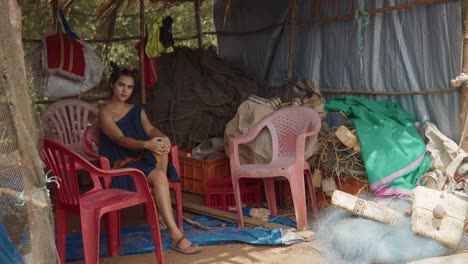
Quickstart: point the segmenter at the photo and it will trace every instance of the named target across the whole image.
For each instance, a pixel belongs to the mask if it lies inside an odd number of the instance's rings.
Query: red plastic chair
[[[95,122],[98,112],[98,107],[77,99],[63,99],[49,106],[41,116],[41,120],[46,127],[46,138],[51,138],[62,143],[81,155],[83,154],[81,144],[83,134],[88,126]]]
[[[100,131],[96,122],[85,131],[83,136],[82,145],[84,153],[90,157],[96,159],[100,160],[101,168],[110,168],[109,162],[107,158],[99,156],[95,150],[94,150],[93,146],[99,147],[99,135]],[[177,224],[180,230],[183,232],[182,195],[181,185],[180,182],[174,182],[169,180],[169,188],[173,190],[175,194],[177,217]],[[178,174],[180,175],[179,158],[177,145],[172,145],[171,150],[171,162],[175,168]],[[109,178],[105,184],[106,188],[110,188],[111,183]]]
[[[304,172],[306,177],[314,216],[317,217],[317,208],[314,190],[309,166],[305,159],[305,141],[306,137],[318,134],[321,127],[321,121],[317,112],[309,108],[301,107],[288,107],[276,111],[267,116],[251,129],[247,135],[235,138],[230,138],[229,142],[231,173],[236,204],[237,212],[242,212],[242,205],[239,187],[239,178],[262,178],[264,183],[265,192],[268,205],[272,215],[277,215],[277,210],[275,196],[274,176],[283,176],[289,181],[294,205],[298,230],[307,230],[307,213],[305,193]],[[247,143],[255,139],[265,127],[269,130],[272,140],[272,161],[268,164],[240,164],[238,145]],[[243,213],[238,213],[239,226],[244,228]]]
[[[145,175],[141,171],[134,169],[126,169],[104,170],[98,168],[61,143],[45,138],[42,153],[42,159],[46,165],[58,179],[60,186],[55,185],[56,201],[56,218],[57,248],[61,263],[65,263],[67,213],[79,213],[81,222],[85,264],[99,263],[99,245],[100,219],[104,214],[109,213],[139,204],[145,204],[147,219],[150,225],[158,263],[164,263],[158,215],[155,203],[151,195]],[[108,178],[126,175],[133,177],[137,191],[131,192],[119,189],[103,189],[98,177]],[[94,185],[92,189],[82,194],[79,191],[77,170],[86,171],[91,177]],[[111,251],[112,241],[116,239],[116,233],[111,231],[108,226],[107,231],[108,246]]]

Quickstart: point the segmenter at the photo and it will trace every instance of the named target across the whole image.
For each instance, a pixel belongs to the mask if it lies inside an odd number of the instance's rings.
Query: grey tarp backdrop
[[[347,89],[373,91],[419,91],[449,88],[451,79],[460,74],[461,68],[462,34],[461,1],[450,1],[447,3],[421,6],[369,16],[369,24],[362,28],[362,36],[356,19],[315,25],[298,24],[295,41],[295,57],[292,77],[293,81],[305,78],[313,79],[322,89]],[[220,56],[240,61],[253,74],[260,80],[266,80],[272,84],[283,84],[287,79],[289,36],[289,26],[279,27],[247,35],[219,35],[218,39]],[[217,31],[236,32],[252,31],[273,24],[281,23],[288,15],[289,1],[247,0],[230,1],[230,8],[226,11],[225,1],[217,0],[214,9],[214,18]],[[428,119],[435,123],[444,134],[459,143],[460,133],[460,95],[456,92],[444,94],[388,96],[363,96],[369,99],[386,100],[397,102],[412,115],[422,121]],[[337,1],[339,7],[335,7],[335,1],[330,1],[314,16],[314,5],[316,1],[297,0],[297,20],[315,20],[319,18],[332,17],[337,15],[349,15],[351,10],[369,10],[408,2],[407,0]],[[331,115],[329,119],[331,125],[337,124],[340,118],[336,115]],[[326,100],[343,95],[325,94]],[[359,47],[363,47],[363,56],[359,56]],[[354,2],[354,9],[349,6]]]

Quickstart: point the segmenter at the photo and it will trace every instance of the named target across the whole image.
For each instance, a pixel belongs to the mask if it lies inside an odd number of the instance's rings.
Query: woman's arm
[[[150,141],[146,141],[138,140],[132,138],[126,137],[120,129],[115,123],[112,117],[112,112],[106,107],[104,107],[99,110],[98,117],[99,126],[102,132],[111,140],[120,146],[129,149],[147,149],[155,151],[157,147],[155,143]]]
[[[162,137],[167,137],[161,131],[153,126],[149,120],[149,119],[145,111],[142,108],[141,116],[141,120],[143,128],[145,132],[149,138]]]
[[[142,109],[141,116],[141,120],[143,128],[148,137],[152,139],[150,141],[154,142],[157,146],[157,148],[155,152],[160,155],[165,155],[169,153],[170,151],[171,143],[168,137],[164,135],[161,131],[153,126],[149,120],[149,119],[144,109]]]

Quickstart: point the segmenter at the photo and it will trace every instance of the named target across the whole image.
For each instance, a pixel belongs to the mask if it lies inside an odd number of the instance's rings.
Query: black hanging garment
[[[165,17],[162,22],[162,27],[160,27],[160,35],[159,40],[163,45],[166,49],[170,47],[173,47],[175,43],[173,38],[172,29],[173,19],[169,16]]]

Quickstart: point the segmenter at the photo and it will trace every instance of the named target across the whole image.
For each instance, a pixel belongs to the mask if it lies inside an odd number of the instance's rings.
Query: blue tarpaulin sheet
[[[8,236],[7,232],[2,222],[0,220],[0,263],[20,264],[24,263],[22,257],[17,248],[11,241]]]
[[[189,224],[184,221],[184,235],[191,241],[200,245],[209,245],[236,242],[241,242],[259,245],[283,245],[281,229],[265,229],[261,228],[249,229],[236,229],[237,224],[220,220],[210,217],[201,215],[193,217],[190,219],[209,227],[216,227],[225,224],[225,228],[209,230],[203,230],[195,227]],[[118,255],[141,254],[155,251],[149,225],[122,227],[121,232],[121,248]],[[81,232],[68,234],[67,239],[66,260],[69,261],[79,260],[84,258]],[[105,233],[101,231],[100,242],[100,257],[108,257]],[[163,242],[163,249],[170,249],[170,239],[168,230],[161,230],[161,235]],[[278,222],[282,221],[291,225],[295,225],[294,221],[286,221],[281,217],[276,217],[273,222]]]

